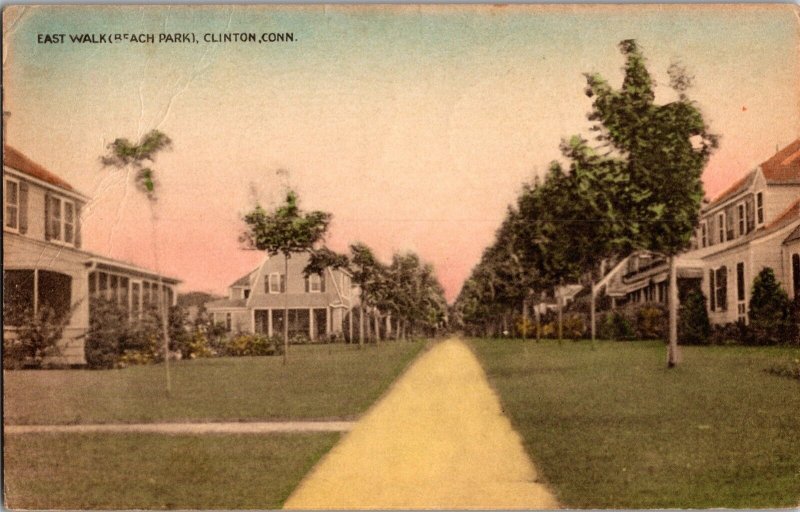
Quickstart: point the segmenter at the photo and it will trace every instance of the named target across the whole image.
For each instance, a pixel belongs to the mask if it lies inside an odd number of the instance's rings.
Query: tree
[[[754,279],[751,296],[748,309],[749,313],[750,343],[760,345],[770,345],[795,342],[797,338],[797,325],[793,317],[792,304],[786,292],[777,281],[772,268],[766,267]]]
[[[386,276],[386,268],[378,260],[371,249],[365,243],[357,242],[350,246],[352,275],[353,282],[359,286],[360,290],[359,329],[359,347],[363,347],[365,326],[365,315],[367,309],[377,307],[377,304],[382,297],[382,290],[385,286]]]
[[[319,211],[302,212],[298,204],[298,197],[294,191],[289,190],[286,195],[285,202],[270,213],[257,204],[253,210],[245,215],[244,220],[248,227],[239,240],[249,248],[266,251],[269,256],[284,255],[285,274],[288,278],[288,261],[294,253],[309,252],[323,239],[332,218],[330,213]],[[288,297],[284,292],[284,349],[283,362],[286,363],[288,350]]]
[[[706,344],[710,335],[711,328],[706,305],[707,301],[705,296],[698,290],[694,290],[687,294],[683,304],[680,305],[679,331],[682,341],[693,344]]]
[[[670,84],[678,99],[663,105],[655,104],[654,83],[646,68],[644,56],[635,40],[624,40],[618,45],[626,60],[623,83],[619,90],[612,88],[600,74],[586,74],[586,93],[593,101],[589,120],[597,122],[590,128],[597,133],[596,139],[605,155],[596,157],[585,170],[592,176],[601,176],[609,169],[623,170],[610,188],[603,189],[610,207],[603,221],[611,224],[613,236],[611,247],[618,256],[626,256],[634,250],[646,250],[668,257],[670,270],[669,333],[668,367],[678,363],[677,342],[677,254],[688,247],[697,224],[701,202],[704,195],[701,176],[710,155],[719,142],[717,136],[709,132],[700,110],[685,94],[692,80],[680,65],[674,64],[669,68]]]
[[[136,188],[147,198],[150,211],[153,234],[152,238],[155,270],[158,275],[158,288],[160,292],[159,308],[161,318],[166,381],[166,392],[168,396],[171,392],[169,361],[168,307],[166,303],[167,295],[164,291],[163,282],[159,267],[159,255],[157,229],[157,216],[156,207],[158,182],[156,178],[155,172],[149,164],[153,163],[160,152],[171,148],[172,142],[168,136],[157,130],[151,130],[140,139],[139,143],[133,143],[125,138],[117,138],[107,146],[107,154],[100,159],[103,166],[135,171],[134,180]]]

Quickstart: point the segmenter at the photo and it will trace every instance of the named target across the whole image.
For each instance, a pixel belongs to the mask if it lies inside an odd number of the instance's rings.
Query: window
[[[285,291],[285,279],[283,274],[277,273],[273,273],[268,276],[267,286],[266,292],[271,294],[284,293]]]
[[[794,297],[796,298],[800,296],[800,254],[796,253],[792,255],[792,273],[793,289]]]
[[[764,217],[763,196],[763,192],[758,192],[756,195],[756,213],[757,225],[762,225],[764,222]]]
[[[720,212],[717,217],[718,237],[718,241],[721,243],[725,242],[725,212]]]
[[[735,208],[732,206],[726,210],[726,240],[730,241],[735,238]]]
[[[707,223],[706,221],[702,221],[700,225],[701,237],[701,242],[700,246],[703,248],[708,246],[708,234]]]
[[[719,311],[727,311],[727,268],[723,266],[716,270],[715,276],[716,286],[715,294],[716,292],[716,306]]]
[[[245,299],[249,298],[251,290],[249,289],[244,289],[243,292],[243,298]]]
[[[227,331],[232,331],[232,313],[228,312],[230,313],[226,313],[225,318],[225,326]]]
[[[76,220],[76,210],[73,202],[52,195],[48,195],[46,201],[46,238],[49,240],[58,241],[69,244],[75,244]]]
[[[744,203],[740,203],[737,208],[738,212],[738,223],[739,233],[738,231],[739,236],[744,236],[746,233],[746,227],[745,208]]]
[[[20,325],[26,315],[38,313],[44,307],[52,309],[58,319],[68,316],[72,308],[71,298],[72,278],[68,275],[51,271],[28,269],[4,270],[4,287],[3,308],[4,320],[7,325]]]
[[[746,207],[746,232],[749,233],[755,229],[754,206],[754,201],[752,197],[749,197],[746,201],[745,205]]]
[[[737,316],[740,321],[746,321],[746,316],[745,289],[746,285],[745,281],[744,264],[743,262],[739,262],[736,267],[737,275]]]
[[[19,182],[12,179],[6,178],[5,183],[4,205],[5,219],[4,226],[13,231],[18,231],[19,227],[19,213],[20,199]]]
[[[313,293],[317,293],[322,292],[322,280],[320,274],[311,274],[307,279],[307,291]]]

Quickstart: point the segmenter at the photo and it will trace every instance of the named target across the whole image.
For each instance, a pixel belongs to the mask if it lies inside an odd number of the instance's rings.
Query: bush
[[[655,303],[647,303],[642,305],[632,308],[632,312],[635,319],[634,328],[634,334],[637,339],[666,339],[668,331],[668,313],[666,309],[663,305]]]
[[[563,316],[563,336],[567,339],[579,339],[585,337],[587,330],[587,323],[582,315],[577,313],[570,313]]]
[[[265,356],[278,355],[283,353],[283,348],[282,341],[269,338],[263,335],[257,334],[239,334],[229,339],[224,346],[224,350],[222,355],[238,357],[241,356]]]
[[[3,343],[3,369],[16,369],[24,367],[35,368],[41,368],[45,358],[59,355],[58,343],[62,337],[63,331],[69,320],[70,314],[59,316],[51,307],[40,307],[36,315],[31,311],[25,311],[14,318],[14,323],[18,325],[17,336],[13,338],[4,336]]]
[[[792,305],[787,294],[780,286],[775,278],[773,270],[767,266],[756,277],[754,281],[749,306],[749,316],[750,322],[747,343],[755,345],[768,345],[798,343],[798,327],[793,314]]]
[[[679,308],[678,337],[682,344],[708,344],[711,333],[711,327],[706,307],[707,298],[699,291],[693,290],[689,292]]]
[[[598,332],[600,338],[612,340],[631,340],[635,338],[635,333],[631,323],[621,311],[611,311],[601,316],[598,323],[599,327]]]
[[[93,298],[90,304],[90,324],[84,348],[87,365],[93,369],[110,369],[121,365],[146,364],[163,359],[162,349],[162,326],[157,308],[153,307],[143,312],[141,319],[131,321],[128,309],[114,302],[103,298]]]
[[[711,327],[708,339],[708,344],[713,345],[731,345],[744,343],[749,337],[749,328],[741,321],[719,325],[715,325]]]

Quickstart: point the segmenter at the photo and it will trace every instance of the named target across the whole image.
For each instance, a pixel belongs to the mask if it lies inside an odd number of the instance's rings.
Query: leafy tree
[[[156,273],[158,274],[159,308],[162,325],[162,335],[166,381],[166,391],[168,396],[171,392],[169,361],[168,306],[159,267],[159,255],[157,231],[157,216],[156,207],[158,182],[155,171],[151,166],[159,153],[172,147],[172,140],[165,134],[157,130],[152,130],[141,138],[137,144],[125,138],[117,138],[107,146],[107,153],[100,158],[102,166],[132,170],[134,174],[134,182],[136,187],[146,198],[150,207],[151,221],[153,235],[152,239]]]
[[[588,115],[605,156],[595,156],[586,168],[590,176],[602,176],[612,170],[612,179],[603,190],[605,197],[601,197],[609,206],[601,221],[609,224],[611,242],[603,245],[618,255],[624,256],[635,250],[646,250],[667,256],[670,266],[670,308],[668,365],[677,365],[677,288],[676,255],[689,247],[704,194],[701,175],[711,153],[717,146],[718,138],[708,130],[700,110],[685,94],[692,81],[680,66],[674,65],[669,68],[670,84],[678,98],[661,106],[655,103],[654,83],[646,67],[644,56],[635,40],[623,40],[619,47],[626,60],[623,83],[620,89],[614,89],[600,74],[587,74],[586,95],[593,99],[593,111]]]
[[[266,251],[269,256],[283,255],[285,260],[284,271],[288,277],[288,261],[294,253],[309,252],[323,239],[332,217],[330,213],[319,211],[304,212],[300,209],[296,193],[290,189],[286,195],[285,202],[270,213],[257,204],[253,210],[244,216],[244,220],[248,227],[239,239],[249,248]],[[288,350],[288,296],[284,293],[284,345],[283,362],[286,363]]]
[[[750,343],[760,345],[768,345],[797,342],[797,325],[793,317],[792,304],[787,294],[776,280],[774,272],[771,268],[766,267],[758,274],[754,280],[749,306],[750,334]]]

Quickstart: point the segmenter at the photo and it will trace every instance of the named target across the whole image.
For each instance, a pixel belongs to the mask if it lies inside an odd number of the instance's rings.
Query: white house
[[[683,292],[694,287],[701,289],[708,300],[709,316],[712,323],[721,324],[747,320],[747,309],[754,278],[764,267],[770,267],[791,298],[800,294],[800,139],[797,139],[751,171],[702,208],[692,250],[680,255],[677,262],[679,285]],[[668,267],[664,258],[641,252],[630,258],[626,266],[611,279],[606,293],[618,302],[667,302]]]
[[[44,307],[50,307],[59,315],[69,315],[69,321],[63,333],[59,362],[72,365],[85,365],[84,342],[91,314],[89,300],[90,294],[101,295],[125,305],[135,318],[148,305],[157,303],[159,295],[159,275],[147,269],[87,252],[82,249],[81,210],[89,198],[76,190],[67,182],[8,145],[4,145],[3,158],[3,275],[4,339],[15,338],[18,326],[13,325],[18,318],[13,312],[37,312]],[[161,276],[163,296],[172,304],[176,298],[174,289],[180,280]]]
[[[271,336],[279,336],[283,334],[284,307],[288,306],[288,323],[290,336],[298,335],[307,336],[311,341],[321,340],[331,335],[350,335],[353,323],[350,319],[353,308],[359,306],[359,289],[352,284],[351,275],[346,270],[329,268],[321,275],[313,274],[306,278],[302,272],[309,260],[308,253],[295,253],[288,260],[288,279],[285,273],[285,259],[283,255],[266,258],[262,264],[230,285],[228,298],[207,303],[205,307],[216,323],[225,325],[228,330],[234,332],[261,333]]]

